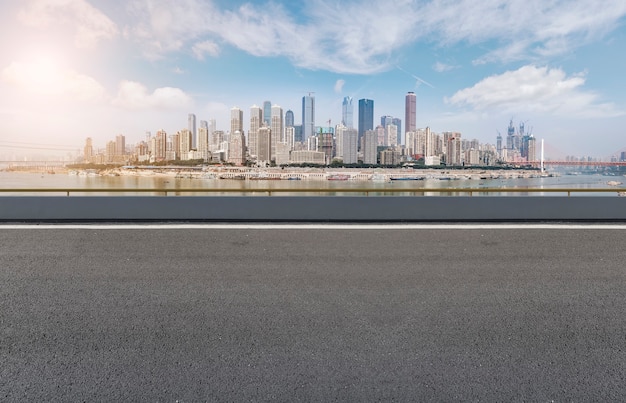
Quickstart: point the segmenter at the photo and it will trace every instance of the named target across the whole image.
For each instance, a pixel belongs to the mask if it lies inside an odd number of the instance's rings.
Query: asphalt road
[[[99,228],[7,229],[0,226],[0,400],[7,401],[369,401],[625,401],[626,393],[626,230],[580,229],[425,229],[219,229],[210,227],[195,229],[105,229]]]

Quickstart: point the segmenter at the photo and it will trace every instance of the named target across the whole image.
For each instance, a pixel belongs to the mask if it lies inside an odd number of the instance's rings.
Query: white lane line
[[[202,223],[195,224],[165,223],[154,224],[150,223],[122,224],[64,224],[0,224],[0,230],[45,230],[49,229],[60,230],[66,229],[71,230],[81,229],[92,230],[184,230],[196,229],[217,230],[496,230],[500,229],[509,230],[538,229],[547,230],[551,229],[590,230],[626,230],[626,225],[622,224],[535,224],[531,223],[525,224],[434,224],[334,224],[310,224],[306,223],[298,224],[224,224]]]

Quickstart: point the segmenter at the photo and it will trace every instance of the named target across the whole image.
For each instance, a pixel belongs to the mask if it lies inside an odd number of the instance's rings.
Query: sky
[[[436,132],[457,131],[465,138],[494,144],[499,131],[504,137],[510,120],[545,141],[547,157],[557,158],[569,155],[607,158],[626,148],[626,0],[401,0],[385,2],[364,0],[254,1],[224,0],[2,0],[0,8],[0,156],[31,152],[81,149],[89,136],[98,148],[123,133],[128,145],[144,139],[146,131],[174,133],[187,127],[187,115],[194,112],[198,121],[216,119],[217,129],[228,131],[232,106],[244,110],[244,131],[248,129],[250,107],[268,101],[294,111],[296,123],[302,120],[302,96],[315,93],[317,126],[340,123],[343,96],[353,97],[355,122],[358,114],[358,98],[374,99],[375,125],[384,114],[404,119],[404,95],[411,90],[417,95],[417,125]]]

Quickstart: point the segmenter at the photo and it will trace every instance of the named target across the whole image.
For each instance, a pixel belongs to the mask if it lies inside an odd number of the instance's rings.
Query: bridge
[[[626,161],[611,162],[601,161],[543,161],[544,166],[561,166],[584,167],[619,167],[626,166]],[[513,164],[518,164],[524,166],[529,165],[537,168],[541,167],[541,161],[530,161],[528,162],[516,162]]]

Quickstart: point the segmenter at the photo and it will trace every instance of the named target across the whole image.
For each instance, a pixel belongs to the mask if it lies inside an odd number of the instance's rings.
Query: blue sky
[[[186,127],[188,113],[195,113],[198,120],[216,119],[218,129],[228,130],[230,108],[237,106],[243,110],[246,130],[250,107],[268,100],[294,112],[296,121],[301,119],[301,97],[310,91],[316,94],[316,125],[340,122],[342,97],[369,98],[375,101],[375,116],[390,115],[404,119],[404,97],[408,90],[417,94],[417,124],[437,132],[458,131],[466,138],[494,144],[498,130],[504,133],[510,119],[525,123],[536,137],[545,139],[547,154],[608,157],[626,147],[626,2],[611,0],[458,0],[342,1],[330,0],[290,1],[162,0],[7,0],[0,4],[0,147],[0,155],[20,151],[16,143],[82,146],[89,135],[101,147],[118,134],[126,135],[128,144],[142,140],[146,131],[166,130],[169,134]]]

